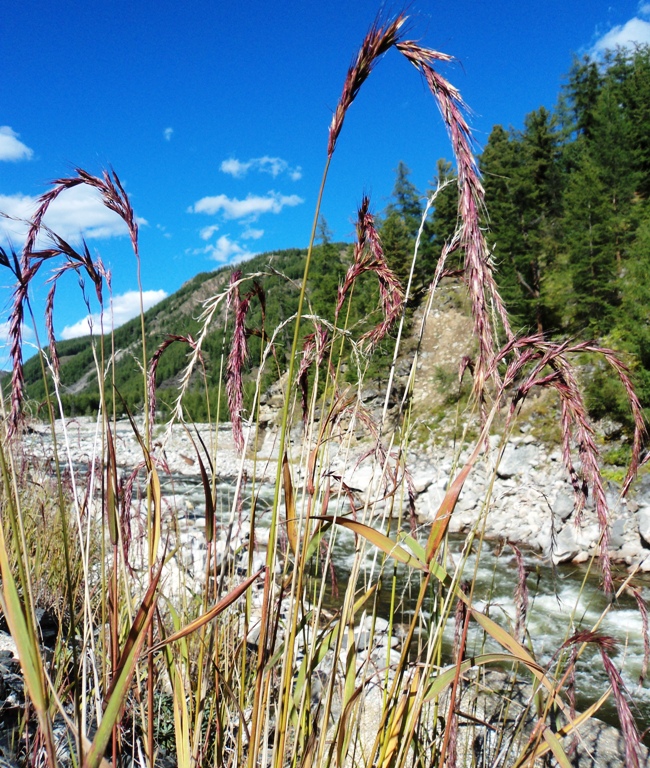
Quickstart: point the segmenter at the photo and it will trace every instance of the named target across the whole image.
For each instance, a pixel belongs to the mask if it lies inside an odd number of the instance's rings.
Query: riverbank
[[[549,448],[530,434],[523,432],[509,439],[497,468],[493,467],[499,448],[499,437],[490,438],[491,450],[479,459],[466,480],[449,524],[450,533],[465,533],[481,522],[487,539],[504,540],[538,551],[552,563],[585,562],[599,552],[600,531],[594,507],[590,500],[577,521],[573,490],[566,473],[559,448]],[[196,449],[201,439],[214,462],[216,477],[227,483],[243,473],[259,482],[274,482],[278,439],[275,430],[267,430],[256,451],[249,450],[242,458],[236,452],[229,424],[221,425],[217,431],[204,423],[187,428],[177,424],[170,430],[156,426],[153,439],[153,454],[158,457],[161,474],[191,481],[200,478]],[[620,486],[608,479],[606,483],[610,530],[609,553],[612,561],[642,572],[650,572],[650,474],[642,473],[625,499],[620,497]],[[409,472],[408,485],[412,492],[418,521],[424,526],[432,520],[451,480],[468,457],[467,451],[456,456],[452,442],[442,448],[431,446],[410,452],[406,464]],[[359,510],[371,502],[374,515],[386,508],[380,490],[383,478],[364,443],[344,455],[332,452],[330,473],[339,475],[356,499]],[[68,446],[68,458],[75,466],[90,467],[102,456],[101,433],[94,419],[85,417],[56,421],[58,447]],[[142,450],[128,420],[117,421],[114,437],[121,471],[130,472],[142,462]],[[49,429],[37,427],[23,437],[25,454],[40,462],[52,456],[52,441]],[[195,503],[182,482],[177,482],[170,502],[182,509]],[[298,451],[300,436],[294,435],[294,451]]]
[[[586,560],[598,545],[594,510],[586,509],[581,528],[575,529],[571,487],[565,480],[561,456],[524,431],[511,440],[496,471],[490,465],[498,449],[496,440],[470,473],[450,523],[451,536],[447,565],[450,573],[466,556],[463,535],[484,516],[488,538],[512,541],[526,548],[522,570],[529,575],[530,601],[526,616],[527,630],[534,639],[536,662],[547,667],[573,627],[599,627],[620,643],[613,662],[624,671],[624,681],[629,690],[636,688],[643,662],[643,624],[632,598],[626,594],[612,607],[600,590],[597,573],[583,586],[584,568],[547,569],[544,564]],[[258,441],[257,449],[238,458],[228,424],[216,431],[204,425],[187,429],[177,424],[171,431],[156,426],[151,443],[161,481],[163,533],[166,554],[160,590],[164,603],[181,604],[195,600],[205,587],[210,548],[206,535],[206,502],[195,445],[206,463],[211,455],[216,474],[216,538],[212,545],[213,567],[233,578],[227,584],[237,584],[250,572],[258,572],[267,559],[269,509],[273,505],[278,433],[268,428]],[[329,444],[318,476],[332,489],[331,508],[347,514],[352,508],[370,522],[393,505],[408,514],[407,494],[411,490],[422,539],[427,536],[429,524],[465,456],[454,457],[453,446],[424,448],[406,457],[410,474],[406,481],[399,455],[377,455],[366,442],[354,442],[348,454]],[[396,630],[409,624],[412,607],[404,597],[413,576],[409,568],[399,566],[394,574],[399,584],[385,596],[379,583],[372,618],[359,616],[354,628],[356,676],[365,681],[358,708],[369,711],[367,734],[377,733],[375,700],[380,680],[400,667],[402,635]],[[479,562],[474,551],[462,571],[473,576],[473,607],[486,615],[498,610],[498,622],[512,629],[520,607],[517,599],[519,565],[512,548],[485,547]],[[58,454],[62,463],[65,483],[74,479],[86,499],[97,499],[104,453],[97,424],[92,419],[71,419],[56,423]],[[635,549],[645,508],[642,478],[631,501],[620,503],[614,485],[609,488],[614,534],[624,524],[614,558],[633,568],[644,554],[643,542]],[[128,420],[121,420],[113,428],[120,484],[135,476],[132,512],[142,520],[143,452]],[[53,444],[46,428],[36,425],[20,439],[31,481],[51,479]],[[343,531],[337,533],[333,568],[341,585],[351,581],[355,561],[370,573],[374,568],[374,547],[359,555],[353,534]],[[252,586],[247,624],[239,608],[232,614],[235,637],[245,637],[247,649],[257,649],[265,609],[262,580]],[[146,587],[148,569],[137,566],[148,561],[145,536],[137,537],[135,526],[126,551],[132,567],[130,587],[134,596]],[[345,668],[350,650],[351,635],[342,643],[338,657],[331,648],[311,671],[310,685],[317,689],[319,678],[327,682],[338,665]],[[295,460],[305,442],[300,429],[290,436],[289,464],[297,499],[310,480],[298,470],[310,462]],[[295,641],[294,656],[299,667],[309,655],[309,645],[322,640],[325,624],[316,622],[313,628],[305,626]],[[598,664],[596,657],[585,664],[587,678],[578,677],[580,692],[587,691],[589,704],[609,685],[606,676],[593,674]],[[481,628],[472,626],[467,636],[466,654],[471,657],[484,651],[486,639]],[[286,639],[284,617],[291,615],[292,607],[278,590],[277,644]],[[561,556],[560,546],[569,527],[576,530],[577,551],[570,558]],[[442,631],[441,649],[452,658],[453,621],[449,621]],[[280,590],[283,556],[274,557],[278,577],[271,588]],[[637,695],[637,704],[645,717],[646,693]],[[303,600],[301,620],[316,608]],[[618,732],[612,731],[608,740],[619,745],[618,758],[622,760]],[[286,537],[283,500],[280,537]],[[493,730],[486,725],[482,738],[487,743]],[[616,712],[599,712],[616,723]],[[255,506],[254,534],[249,511]],[[402,595],[398,608],[393,604],[394,595]],[[325,622],[329,603],[323,602]],[[460,725],[468,732],[472,721]]]

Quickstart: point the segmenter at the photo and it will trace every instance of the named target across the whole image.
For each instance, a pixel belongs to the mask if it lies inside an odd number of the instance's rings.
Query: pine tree
[[[397,212],[403,221],[410,238],[415,239],[421,223],[422,209],[419,192],[409,178],[411,171],[404,162],[400,161],[395,171],[396,177],[392,195],[392,200],[387,207],[387,213]]]
[[[573,290],[573,306],[571,310],[572,329],[588,330],[589,334],[596,335],[605,332],[611,327],[612,309],[616,302],[617,293],[616,288],[617,270],[609,229],[611,221],[608,203],[608,191],[602,180],[601,170],[591,155],[585,142],[578,169],[571,175],[564,198],[565,212],[563,224],[569,273]]]
[[[588,139],[592,136],[594,128],[594,113],[602,83],[602,79],[596,61],[586,56],[581,61],[575,59],[568,75],[568,81],[564,91],[569,102],[573,120],[572,131]]]
[[[380,236],[385,256],[389,265],[399,279],[403,286],[407,285],[413,254],[414,240],[410,235],[406,223],[397,210],[393,209],[389,211],[380,228]]]
[[[497,279],[501,292],[515,323],[519,325],[530,325],[530,320],[526,298],[527,292],[522,292],[520,268],[524,258],[524,242],[522,226],[523,200],[520,177],[522,151],[520,138],[512,130],[508,132],[498,124],[493,129],[480,159],[480,164],[486,195],[488,214],[486,225],[488,229],[487,241],[493,256],[497,272]]]

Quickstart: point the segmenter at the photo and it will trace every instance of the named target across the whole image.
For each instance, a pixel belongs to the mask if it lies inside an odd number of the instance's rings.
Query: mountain
[[[246,320],[247,340],[250,364],[244,392],[250,397],[252,390],[252,377],[265,340],[279,327],[274,346],[277,369],[291,345],[294,324],[284,322],[296,312],[307,250],[296,248],[262,254],[236,267],[225,267],[213,272],[199,274],[144,314],[145,344],[148,363],[166,339],[180,336],[197,338],[202,331],[204,302],[225,293],[234,270],[258,276],[241,283],[240,294],[245,301],[249,291],[253,291]],[[84,337],[58,342],[56,347],[60,363],[61,401],[68,416],[96,413],[100,398],[100,377],[106,388],[107,402],[112,403],[115,390],[117,412],[137,411],[143,404],[143,351],[141,318],[137,317],[103,337]],[[232,313],[223,299],[206,331],[202,346],[205,378],[197,371],[184,401],[188,415],[196,420],[206,419],[209,410],[214,416],[219,405],[221,418],[227,418],[225,397],[219,398],[219,379],[224,380],[225,361],[232,337]],[[351,245],[326,242],[314,248],[306,297],[308,313],[333,321],[338,285],[351,260]],[[178,341],[166,347],[158,362],[156,378],[159,410],[168,411],[176,396],[177,388],[191,349],[187,343]],[[347,317],[348,327],[357,326],[360,332],[377,322],[378,294],[375,282],[362,276],[355,284],[355,295]],[[46,392],[42,374],[41,357],[37,354],[25,363],[24,372],[27,394],[34,410],[38,411],[44,402]],[[270,385],[276,377],[271,370],[265,374],[264,387]],[[209,395],[206,403],[205,388],[207,384]],[[304,335],[311,330],[305,323]],[[98,368],[106,374],[98,377]]]

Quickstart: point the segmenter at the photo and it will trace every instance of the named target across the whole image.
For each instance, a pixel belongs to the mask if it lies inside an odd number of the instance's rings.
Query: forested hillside
[[[602,62],[576,60],[570,70],[556,107],[552,111],[543,106],[525,117],[523,130],[494,126],[480,158],[489,216],[484,217],[499,285],[516,327],[522,333],[538,332],[553,336],[592,337],[627,354],[643,404],[650,407],[650,78],[650,49],[641,47],[634,51],[620,50],[607,54]],[[393,203],[389,206],[382,231],[386,251],[397,271],[403,274],[406,255],[413,243],[422,206],[419,193],[408,179],[408,168],[398,166]],[[431,271],[432,259],[453,227],[455,189],[447,187],[438,197],[431,222],[426,226],[422,261],[417,273],[421,285]],[[627,412],[621,390],[605,370],[587,360],[589,405],[593,416],[609,415],[624,422]],[[437,182],[452,174],[451,164],[439,161]]]
[[[303,276],[306,249],[288,249],[276,252],[260,254],[239,267],[244,275],[262,273],[242,283],[240,293],[244,301],[250,300],[246,317],[247,375],[244,385],[245,405],[249,404],[254,390],[254,373],[264,346],[276,329],[273,365],[267,365],[263,385],[264,389],[277,379],[276,370],[283,367],[291,345],[293,325],[285,322],[297,311],[300,284]],[[95,359],[102,360],[102,342],[106,359],[115,350],[115,362],[103,378],[108,406],[114,402],[118,412],[135,411],[142,407],[143,376],[140,318],[134,318],[103,339],[84,337],[58,343],[62,404],[68,415],[94,414],[99,407],[100,395]],[[178,393],[177,386],[192,348],[179,337],[198,337],[203,326],[201,316],[204,301],[225,292],[234,269],[231,265],[215,272],[199,274],[176,292],[146,312],[144,318],[147,353],[149,362],[163,343],[166,347],[157,362],[156,377],[159,410],[167,414]],[[225,397],[217,384],[225,379],[225,364],[231,346],[233,318],[224,301],[207,330],[202,349],[205,376],[197,375],[183,402],[187,415],[198,421],[220,412],[221,418],[228,419]],[[318,244],[314,249],[305,311],[330,322],[334,321],[338,288],[352,259],[352,247],[344,243],[332,243],[325,221],[321,221]],[[353,299],[341,309],[352,338],[359,337],[377,323],[380,315],[377,281],[367,274],[356,279]],[[40,357],[36,355],[26,362],[24,370],[26,386],[33,412],[39,412],[45,400],[45,388],[42,376]],[[371,378],[387,367],[394,342],[388,337],[378,345],[365,373]],[[352,365],[344,373],[348,380],[355,381],[357,368]],[[174,343],[165,344],[173,337],[178,337]]]

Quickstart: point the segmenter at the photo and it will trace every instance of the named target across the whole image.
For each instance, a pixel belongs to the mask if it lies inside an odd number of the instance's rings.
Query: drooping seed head
[[[341,131],[347,111],[358,94],[361,87],[370,74],[378,59],[398,42],[400,30],[407,18],[404,14],[400,14],[396,19],[383,25],[376,19],[367,34],[354,61],[349,67],[342,93],[330,124],[327,155],[329,159],[333,155],[338,137]]]

